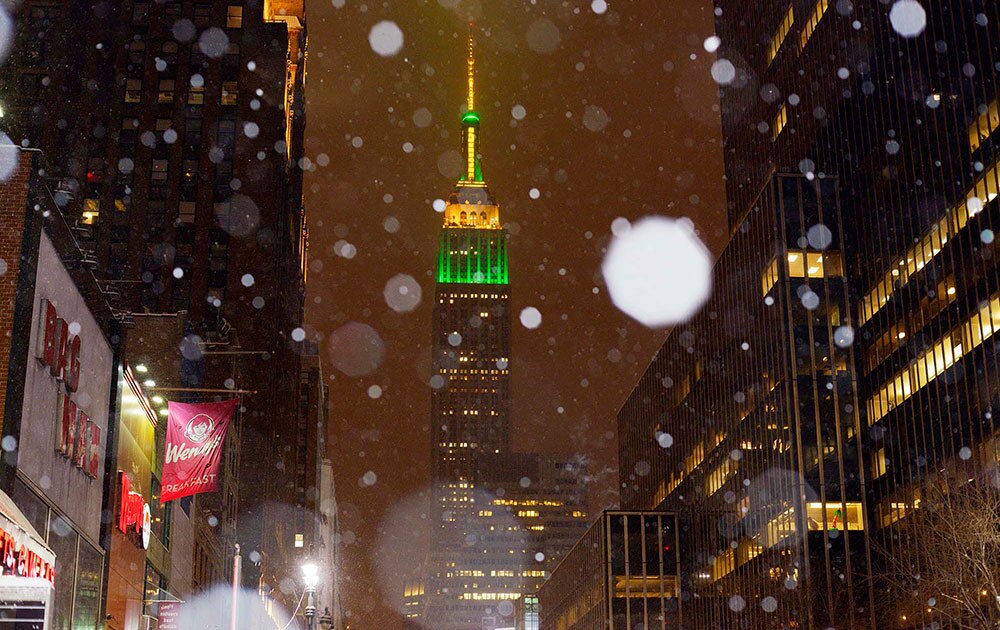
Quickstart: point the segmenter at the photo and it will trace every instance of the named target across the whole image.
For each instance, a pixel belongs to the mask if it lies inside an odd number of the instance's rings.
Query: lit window
[[[227,11],[227,28],[242,28],[243,11],[243,7],[230,5]]]
[[[887,469],[887,462],[884,448],[880,448],[873,454],[872,467],[873,479],[877,479],[886,473]]]
[[[772,140],[776,141],[780,134],[786,126],[788,119],[787,105],[783,103],[772,124]]]
[[[204,94],[205,90],[203,85],[196,86],[192,85],[189,89],[188,98],[188,104],[196,105],[200,105],[204,103]]]
[[[988,139],[1000,126],[1000,101],[994,99],[986,108],[986,109],[968,129],[968,134],[970,151],[974,152],[981,146],[982,142]]]
[[[953,329],[919,355],[907,367],[897,374],[871,397],[868,402],[868,424],[876,422],[944,372],[958,361],[967,353],[978,347],[1000,329],[1000,297],[994,297],[962,324]]]
[[[84,199],[84,206],[81,217],[81,223],[88,225],[93,225],[97,223],[99,218],[99,203],[98,199]]]
[[[161,103],[172,103],[174,99],[175,80],[170,79],[164,79],[159,81],[158,102]]]
[[[818,0],[809,19],[802,29],[800,36],[800,48],[804,49],[816,28],[826,12],[829,6],[829,0]]]
[[[794,22],[794,7],[790,5],[788,9],[771,40],[768,51],[768,64],[774,61]]]
[[[809,531],[838,530],[864,530],[861,502],[835,503],[827,503],[813,502],[806,505],[806,519]]]
[[[142,95],[142,83],[141,79],[127,79],[126,83],[125,102],[128,103],[140,103]]]
[[[301,548],[304,547],[304,535],[299,533],[300,534],[295,534],[294,546],[297,548]]]
[[[238,85],[236,81],[224,81],[220,101],[221,105],[237,105],[238,89]]]

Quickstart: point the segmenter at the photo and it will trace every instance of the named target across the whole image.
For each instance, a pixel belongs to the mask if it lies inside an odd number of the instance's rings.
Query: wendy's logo
[[[184,433],[185,438],[192,442],[199,443],[203,442],[214,433],[215,423],[213,419],[206,414],[197,414],[190,419],[185,428]]]

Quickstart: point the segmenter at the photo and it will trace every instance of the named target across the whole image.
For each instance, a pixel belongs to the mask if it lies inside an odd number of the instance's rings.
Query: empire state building
[[[508,367],[511,325],[507,249],[508,231],[501,225],[500,210],[484,179],[480,155],[480,117],[475,108],[475,65],[471,35],[469,40],[467,110],[461,118],[464,171],[446,204],[437,260],[437,281],[433,314],[432,363],[435,374],[443,378],[443,385],[432,392],[432,479],[434,487],[427,620],[443,630],[480,627],[500,593],[513,599],[519,594],[518,583],[523,544],[515,531],[511,541],[486,540],[490,520],[479,516],[488,513],[486,480],[497,476],[496,464],[509,449],[510,374]]]
[[[439,630],[487,630],[513,626],[515,611],[532,610],[522,596],[535,592],[547,575],[587,527],[585,467],[571,455],[553,456],[513,452],[510,446],[510,380],[511,314],[507,251],[508,233],[501,223],[500,210],[486,183],[480,157],[480,117],[475,108],[475,59],[470,35],[467,66],[467,109],[461,119],[464,171],[446,204],[437,260],[437,280],[433,313],[432,364],[436,375],[432,397],[431,443],[433,489],[428,570],[421,614],[414,612],[410,618],[420,617],[424,628]]]

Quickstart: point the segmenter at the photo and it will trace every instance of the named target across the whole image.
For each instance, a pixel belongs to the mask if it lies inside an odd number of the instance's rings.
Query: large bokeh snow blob
[[[376,331],[369,325],[356,322],[349,322],[332,332],[327,346],[332,365],[338,370],[348,376],[353,377],[363,376],[374,372],[382,362],[385,350],[383,341]]]
[[[602,265],[603,274],[613,303],[623,312],[651,328],[665,327],[688,320],[702,305],[710,295],[712,283],[711,275],[712,261],[710,253],[694,232],[689,221],[649,215],[633,224],[627,232],[613,237]]]

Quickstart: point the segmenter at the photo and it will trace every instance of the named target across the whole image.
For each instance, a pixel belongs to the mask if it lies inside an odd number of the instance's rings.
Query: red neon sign
[[[122,532],[128,534],[132,530],[141,536],[143,549],[148,549],[151,531],[151,517],[150,506],[145,500],[142,494],[131,490],[131,483],[128,477],[124,472],[120,472],[120,491],[118,529]]]

